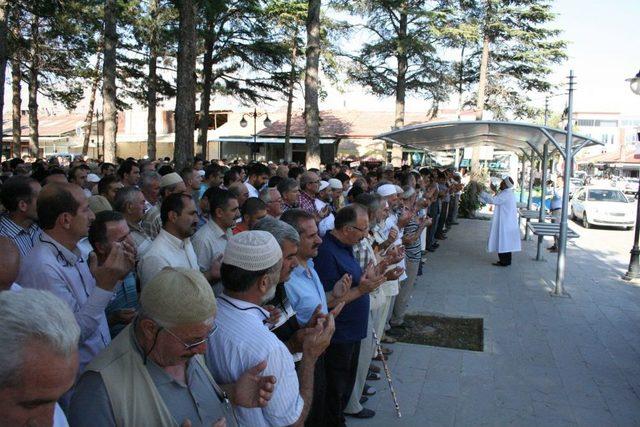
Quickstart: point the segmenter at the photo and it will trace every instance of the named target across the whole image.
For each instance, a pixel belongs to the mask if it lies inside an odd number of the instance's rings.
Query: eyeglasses
[[[353,225],[350,226],[350,227],[363,233],[367,231],[366,229],[362,229]]]
[[[207,334],[204,338],[196,342],[189,344],[186,343],[180,338],[171,331],[168,329],[164,328],[164,330],[172,336],[182,344],[187,351],[199,346],[203,344],[209,340],[209,339],[217,329],[217,326],[214,324],[212,328]]]

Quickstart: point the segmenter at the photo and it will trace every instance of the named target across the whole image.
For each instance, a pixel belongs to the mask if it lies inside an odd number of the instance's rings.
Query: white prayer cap
[[[141,311],[166,327],[204,322],[215,316],[217,310],[215,297],[211,286],[200,271],[179,267],[165,267],[143,287],[140,299]]]
[[[172,172],[163,176],[162,177],[160,181],[160,186],[161,188],[172,185],[178,184],[178,183],[183,181],[182,177],[177,173],[176,172]]]
[[[394,194],[397,194],[397,191],[395,185],[391,184],[384,184],[380,186],[379,186],[377,190],[377,192],[380,196],[385,197],[390,196]]]
[[[335,178],[331,178],[328,182],[332,190],[333,189],[343,189],[342,182],[339,180]]]
[[[258,230],[252,230],[239,233],[230,238],[226,246],[222,262],[224,264],[232,265],[247,271],[259,271],[266,270],[272,267],[282,259],[282,252],[280,246],[272,234],[266,231]]]
[[[197,171],[198,175],[200,175],[202,177],[206,176],[205,175],[205,171],[203,170],[199,170]]]
[[[87,181],[91,183],[97,183],[100,181],[100,177],[97,175],[93,173],[89,173],[87,176]]]
[[[398,185],[395,185],[395,187],[396,193],[400,195],[404,193],[403,189]]]
[[[514,184],[512,180],[509,176],[505,176],[503,180],[507,188],[511,188],[515,185]]]
[[[330,186],[329,182],[322,180],[320,182],[319,191],[323,191],[325,189]]]

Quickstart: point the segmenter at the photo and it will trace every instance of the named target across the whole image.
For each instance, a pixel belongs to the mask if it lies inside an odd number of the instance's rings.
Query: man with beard
[[[183,194],[172,194],[162,201],[161,210],[161,218],[163,226],[160,232],[138,265],[138,272],[142,288],[158,273],[165,267],[183,267],[198,270],[198,262],[190,238],[195,232],[198,220],[195,204],[191,196]]]
[[[253,409],[237,408],[238,424],[251,426],[286,425],[302,425],[307,417],[313,398],[314,369],[316,361],[328,345],[335,329],[335,323],[332,315],[318,319],[316,325],[305,334],[302,344],[303,357],[297,375],[291,351],[269,330],[270,313],[260,306],[273,298],[282,269],[282,251],[275,238],[266,231],[252,230],[235,235],[229,241],[226,248],[221,269],[224,292],[218,299],[217,331],[208,342],[207,363],[215,379],[221,383],[234,383],[244,371],[266,360],[267,364],[264,375],[274,375],[278,382],[271,399],[265,407]]]
[[[326,234],[326,232],[334,228],[335,217],[331,209],[332,193],[329,182],[325,181],[320,181],[319,190],[317,197],[314,202],[317,212],[327,214],[318,221],[318,228],[319,236],[322,237]]]

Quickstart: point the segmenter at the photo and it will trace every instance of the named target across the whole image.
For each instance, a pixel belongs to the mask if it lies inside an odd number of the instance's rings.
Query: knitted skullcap
[[[200,323],[212,318],[216,313],[216,300],[211,286],[200,271],[179,267],[165,267],[144,286],[140,298],[140,304],[143,312],[154,320],[171,326]]]
[[[343,189],[342,182],[339,180],[335,178],[332,178],[328,181],[331,188],[332,189]]]
[[[378,186],[377,192],[380,196],[385,197],[390,196],[394,194],[398,194],[394,184],[384,184],[379,187]]]
[[[98,195],[93,195],[88,199],[89,207],[94,214],[98,214],[100,212],[105,211],[109,211],[114,210],[109,202],[104,196]]]
[[[319,187],[319,191],[323,191],[325,189],[330,186],[329,182],[322,180],[321,179]]]
[[[226,246],[223,258],[222,263],[234,266],[242,269],[246,271],[259,271],[266,270],[272,267],[280,261],[282,257],[282,252],[278,243],[270,232],[259,230],[252,230],[239,233],[230,238]]]
[[[162,177],[160,181],[160,186],[161,188],[172,185],[178,184],[178,183],[183,181],[182,177],[177,173],[176,172],[172,172],[163,176]]]

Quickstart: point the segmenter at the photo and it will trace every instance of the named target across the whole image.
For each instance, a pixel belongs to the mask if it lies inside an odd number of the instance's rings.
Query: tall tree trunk
[[[21,153],[21,105],[22,101],[21,96],[21,85],[22,75],[20,65],[20,56],[19,51],[15,51],[13,56],[12,67],[12,133],[13,157],[20,157]]]
[[[485,94],[487,82],[488,67],[489,49],[490,40],[488,34],[485,34],[483,41],[483,48],[482,52],[481,61],[479,81],[477,98],[476,115],[476,120],[482,120],[485,101]]]
[[[203,60],[203,87],[201,95],[198,140],[198,150],[206,159],[208,156],[208,145],[207,138],[210,121],[209,114],[212,80],[212,60],[214,44],[214,24],[212,19],[208,17],[207,27],[205,37],[205,52]]]
[[[158,11],[158,0],[152,0],[150,4],[150,8],[149,12],[153,22],[151,30],[151,36],[149,42],[149,54],[148,63],[149,73],[148,80],[147,103],[148,114],[147,117],[147,154],[149,159],[155,160],[157,155],[156,140],[156,121],[157,99],[157,80],[158,36],[158,29],[155,23]]]
[[[287,162],[292,162],[292,146],[290,140],[290,135],[292,115],[293,96],[296,77],[296,67],[295,67],[297,59],[297,30],[292,38],[293,42],[291,60],[291,67],[289,80],[286,123],[285,128],[284,153],[284,157]]]
[[[179,28],[177,76],[177,91],[175,111],[175,128],[174,160],[179,171],[193,161],[194,145],[195,103],[196,80],[195,75],[196,49],[195,8],[192,0],[177,0],[179,16]]]
[[[12,65],[12,135],[13,157],[21,157],[21,106],[22,102],[21,95],[21,90],[22,72],[21,67],[22,53],[20,49],[16,49],[13,53]],[[20,19],[20,8],[14,6],[12,17],[12,34],[15,40],[20,40],[21,36],[20,31],[21,26]]]
[[[104,134],[103,140],[104,154],[104,161],[114,163],[116,156],[117,109],[116,104],[116,52],[118,39],[117,36],[117,16],[118,12],[117,7],[116,0],[105,0],[105,12],[104,39],[103,80],[103,112]]]
[[[4,98],[4,93],[7,59],[7,51],[6,47],[7,37],[7,0],[0,0],[0,158],[2,155],[4,146],[3,142],[4,134],[4,122],[3,118]]]
[[[29,150],[32,155],[39,156],[39,130],[38,107],[38,85],[39,63],[39,18],[34,15],[31,25],[31,42],[30,55],[31,63],[29,69],[28,102],[29,120]]]
[[[464,68],[464,57],[465,45],[463,44],[461,48],[460,61],[458,80],[458,100],[457,117],[459,121],[461,119],[461,115],[463,108],[463,90]]]
[[[406,82],[406,75],[408,67],[408,61],[406,49],[407,27],[407,20],[406,3],[403,2],[401,7],[399,28],[398,29],[398,43],[396,56],[397,60],[396,98],[395,115],[395,128],[400,128],[404,126],[405,106]]]
[[[95,70],[95,76],[93,80],[90,94],[89,105],[87,114],[85,118],[85,123],[83,127],[84,134],[83,137],[83,144],[82,155],[87,157],[89,147],[95,103],[97,90],[99,84],[100,78],[101,56],[102,55],[98,54]]]
[[[306,168],[319,168],[321,163],[320,152],[320,120],[318,100],[319,80],[320,29],[320,18],[321,0],[308,0],[308,13],[306,25],[307,33],[306,67],[305,80],[305,98],[306,150]]]

